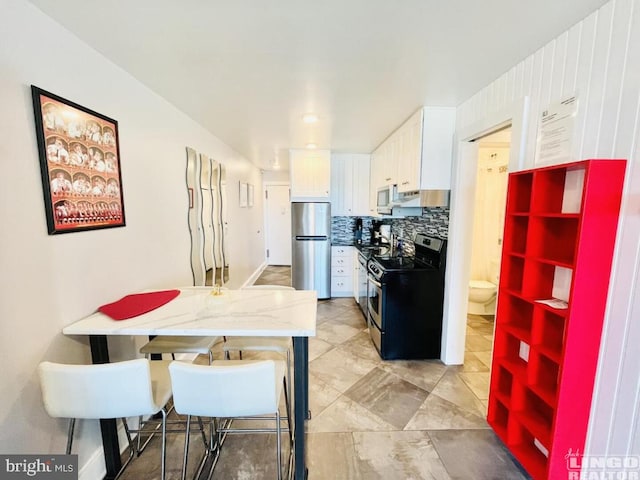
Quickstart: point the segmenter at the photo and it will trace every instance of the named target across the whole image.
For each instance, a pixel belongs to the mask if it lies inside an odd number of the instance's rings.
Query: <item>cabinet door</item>
[[[395,132],[385,143],[385,157],[382,165],[383,173],[383,181],[380,187],[385,185],[396,184],[397,182],[397,167],[400,156],[400,142],[398,132]]]
[[[290,171],[291,197],[292,201],[328,201],[330,189],[330,152],[324,150],[312,151],[290,150]]]
[[[371,156],[366,154],[354,154],[352,157],[352,209],[350,215],[359,216],[366,216],[370,215],[369,210],[369,184]]]
[[[331,211],[332,215],[339,216],[347,215],[348,203],[346,196],[348,191],[348,184],[346,180],[346,173],[348,161],[348,156],[344,155],[337,155],[333,154],[331,157]],[[351,166],[349,164],[349,171]]]
[[[422,163],[420,189],[445,190],[451,189],[451,174],[453,147],[453,137],[455,129],[455,108],[441,107],[430,107],[424,109],[424,116],[422,138]]]
[[[422,141],[423,110],[421,109],[408,120],[401,128],[400,145],[401,153],[401,157],[398,162],[398,192],[405,192],[417,190],[420,188]]]
[[[383,153],[381,147],[377,148],[371,156],[369,179],[369,211],[368,215],[373,217],[378,215],[377,212],[377,189],[381,185],[380,181],[381,177],[381,164],[383,157]]]

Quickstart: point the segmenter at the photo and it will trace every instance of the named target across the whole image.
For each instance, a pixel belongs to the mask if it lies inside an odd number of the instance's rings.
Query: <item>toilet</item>
[[[497,284],[482,280],[471,280],[469,284],[468,305],[468,313],[476,315],[495,315],[497,292]]]
[[[481,280],[472,280],[469,282],[468,305],[468,314],[491,316],[495,315],[496,310],[497,288],[499,276],[499,261],[491,259],[489,271],[491,281]]]

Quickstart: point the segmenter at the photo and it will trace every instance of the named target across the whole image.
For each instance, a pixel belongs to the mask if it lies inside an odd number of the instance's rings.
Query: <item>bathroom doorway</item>
[[[473,227],[467,309],[467,317],[463,379],[481,401],[486,402],[488,395],[498,280],[502,248],[502,242],[511,140],[511,126],[475,140],[478,144],[475,198],[473,205]]]
[[[470,274],[470,286],[468,304],[468,314],[491,317],[495,315],[495,296],[499,272],[505,211],[511,131],[510,127],[478,139],[478,155],[476,181]]]

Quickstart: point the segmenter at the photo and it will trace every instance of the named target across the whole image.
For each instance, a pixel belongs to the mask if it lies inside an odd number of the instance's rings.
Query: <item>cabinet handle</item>
[[[389,178],[385,178],[385,182],[386,180],[387,182],[391,180],[390,176]]]

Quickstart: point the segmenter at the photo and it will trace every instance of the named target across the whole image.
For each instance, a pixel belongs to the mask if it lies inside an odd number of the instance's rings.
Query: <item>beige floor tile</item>
[[[453,370],[448,370],[442,377],[431,393],[436,395],[464,409],[474,413],[482,413],[485,407],[472,391],[460,377],[458,373]]]
[[[432,391],[447,370],[449,368],[438,360],[398,360],[382,362],[380,367],[427,391]]]
[[[492,337],[487,339],[485,335],[467,335],[466,337],[465,350],[469,352],[492,351]]]
[[[362,478],[368,480],[411,479],[440,480],[450,480],[450,477],[438,455],[427,432],[408,431],[378,432],[357,432],[353,433],[357,468]]]
[[[458,375],[480,400],[487,400],[488,398],[490,376],[489,372],[462,372]]]
[[[317,416],[342,395],[342,393],[324,382],[314,375],[310,373],[309,380],[309,407],[311,411],[312,417]]]
[[[375,368],[347,391],[345,395],[400,430],[404,427],[427,397],[429,393],[393,374],[379,368]]]
[[[433,393],[431,393],[406,426],[404,430],[427,430],[460,429],[489,428],[487,423],[481,412],[477,410],[471,411],[463,408]]]
[[[321,380],[339,391],[344,392],[348,389],[374,368],[376,367],[376,363],[364,360],[354,355],[337,348],[334,348],[311,362],[309,366],[310,373],[316,376]]]
[[[488,367],[490,368],[491,367],[492,359],[492,352],[490,351],[487,351],[483,352],[474,352],[474,355],[483,363]]]
[[[360,475],[357,467],[353,436],[350,432],[344,433],[336,433],[328,432],[326,433],[308,433],[307,438],[308,442],[307,459],[309,474],[308,476],[309,480],[367,480]]]
[[[316,337],[310,337],[309,340],[309,361],[312,361],[328,351],[335,346],[323,340]]]
[[[362,330],[346,324],[336,319],[331,319],[319,325],[316,330],[317,338],[334,345],[339,345],[360,332]]]
[[[490,352],[465,352],[464,361],[461,371],[466,372],[488,372],[489,368],[480,358],[479,354],[486,353]]]
[[[342,396],[334,402],[320,413],[307,422],[307,432],[346,432],[369,431],[386,431],[397,430],[394,426],[379,417],[364,407],[345,396]]]

